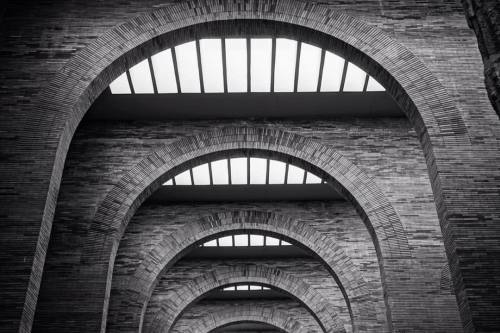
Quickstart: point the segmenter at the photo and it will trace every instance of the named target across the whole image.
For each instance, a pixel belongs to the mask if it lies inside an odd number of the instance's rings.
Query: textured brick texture
[[[498,327],[499,297],[500,219],[499,120],[490,105],[484,88],[481,59],[473,33],[467,26],[460,3],[456,1],[389,1],[363,0],[346,2],[332,0],[321,4],[290,1],[182,2],[170,5],[162,1],[97,2],[89,1],[9,2],[4,11],[1,27],[1,73],[2,77],[0,126],[1,138],[1,201],[2,231],[1,238],[2,280],[1,303],[3,311],[1,326],[6,331],[30,331],[34,314],[66,154],[76,127],[90,104],[118,73],[144,56],[143,52],[126,52],[137,46],[156,36],[189,24],[227,18],[261,18],[295,23],[323,31],[360,50],[359,60],[386,85],[408,115],[423,149],[446,246],[454,288],[459,301],[461,317],[467,331],[491,331]]]

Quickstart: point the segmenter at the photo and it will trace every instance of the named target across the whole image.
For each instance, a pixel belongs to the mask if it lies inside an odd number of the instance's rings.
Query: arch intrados
[[[241,265],[241,266],[211,271],[187,282],[176,294],[184,296],[192,294],[194,297],[185,299],[186,297],[179,302],[175,304],[177,311],[168,325],[162,320],[161,311],[157,311],[153,318],[151,325],[152,332],[156,332],[156,327],[168,327],[167,333],[171,331],[175,324],[186,310],[209,292],[222,287],[238,283],[261,284],[280,291],[287,294],[305,307],[316,320],[325,333],[337,332],[345,332],[344,326],[335,312],[332,311],[329,303],[326,299],[307,283],[276,268],[272,268],[264,265]],[[266,272],[270,272],[272,276],[266,277]],[[314,310],[317,306],[320,311],[318,313]],[[170,303],[168,309],[173,309]]]

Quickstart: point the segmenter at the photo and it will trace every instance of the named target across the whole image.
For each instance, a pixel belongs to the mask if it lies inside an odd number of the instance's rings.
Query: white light
[[[270,290],[270,288],[268,287],[263,287],[262,290]]]
[[[223,72],[222,55],[222,47],[220,39],[202,39],[200,42],[200,50],[202,69],[204,87],[205,93],[219,93],[224,92]]]
[[[352,63],[349,63],[348,66],[343,91],[350,92],[359,92],[363,91],[365,81],[366,77],[366,73],[361,69]]]
[[[307,172],[306,179],[306,184],[320,184],[322,183],[322,179],[315,175],[309,172]]]
[[[139,63],[134,66],[129,70],[133,87],[136,94],[147,94],[154,93],[154,89],[153,87],[150,69],[148,60],[146,59]]]
[[[251,92],[270,92],[271,72],[272,40],[267,38],[265,39],[251,39]]]
[[[228,185],[229,183],[228,166],[228,162],[225,158],[224,160],[220,160],[211,162],[212,176],[213,185]]]
[[[288,242],[284,241],[281,241],[281,245],[284,246],[291,246],[292,244]]]
[[[267,160],[262,158],[250,158],[250,184],[266,184],[266,182]]]
[[[299,92],[313,92],[317,91],[317,87],[318,83],[320,66],[321,60],[321,49],[315,46],[306,43],[302,43],[301,47],[299,68],[299,72],[297,90]]]
[[[288,172],[287,184],[303,184],[304,176],[304,170],[300,168],[293,165],[289,165]]]
[[[191,179],[190,172],[191,171],[187,170],[176,176],[175,177],[175,181],[176,185],[192,185]]]
[[[281,38],[276,38],[276,50],[274,84],[274,92],[293,92],[294,90],[295,73],[296,63],[297,41]]]
[[[249,288],[249,290],[262,290],[262,287],[260,286],[254,285],[250,285]]]
[[[210,241],[206,242],[202,245],[205,247],[217,247],[217,240],[212,240]]]
[[[232,236],[227,236],[219,238],[219,246],[225,247],[229,247],[233,246]]]
[[[231,183],[234,185],[238,185],[247,184],[247,158],[232,158],[230,159],[231,169]]]
[[[372,77],[370,77],[367,86],[367,91],[385,91],[385,88],[377,81]]]
[[[285,181],[286,163],[278,161],[272,160],[270,160],[269,171],[269,184],[284,184]]]
[[[264,246],[264,236],[262,235],[250,235],[250,246]]]
[[[129,84],[126,72],[122,74],[110,84],[110,89],[112,94],[131,94],[131,90]]]
[[[240,291],[245,290],[245,291],[249,289],[249,286],[247,285],[238,285],[237,287],[236,285],[236,290]]]
[[[236,287],[234,286],[230,286],[232,287],[227,287],[223,288],[223,291],[232,291],[236,290]]]
[[[207,163],[196,167],[192,168],[194,185],[210,185],[210,181],[209,168]]]
[[[197,93],[201,92],[199,77],[198,59],[197,54],[196,45],[196,41],[186,43],[182,44],[175,47],[177,65],[178,69],[181,92],[186,93]]]
[[[345,60],[342,58],[330,52],[326,51],[325,54],[321,84],[320,89],[321,92],[336,92],[340,91],[342,77]]]
[[[173,184],[173,183],[172,179],[170,179],[162,185],[167,186],[172,186]]]
[[[246,45],[247,43],[246,39],[225,39],[226,55],[226,68],[227,86],[228,92],[247,92],[247,49]]]
[[[266,236],[266,246],[278,246],[279,244],[279,239],[272,237]]]
[[[168,49],[158,53],[151,57],[155,78],[158,93],[178,93],[172,54],[171,49]]]
[[[234,238],[234,242],[235,246],[248,246],[248,235],[246,234],[242,235],[235,235]]]

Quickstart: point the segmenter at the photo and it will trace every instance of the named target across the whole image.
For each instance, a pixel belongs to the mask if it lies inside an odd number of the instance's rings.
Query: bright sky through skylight
[[[154,91],[148,59],[141,62],[130,68],[130,74],[133,87],[136,94],[149,94],[154,93]]]
[[[320,91],[325,92],[336,92],[340,91],[342,77],[344,66],[345,60],[342,58],[326,50],[324,62],[322,78],[321,82]]]
[[[228,168],[228,160],[226,159],[222,159],[224,160],[220,160],[211,162],[212,176],[214,186],[215,185],[228,185],[229,183]]]
[[[219,93],[224,92],[223,70],[222,57],[222,48],[221,39],[200,39],[200,49],[202,69],[204,88],[206,93]]]
[[[131,92],[126,72],[122,74],[110,84],[110,88],[112,93],[115,94],[130,94]]]
[[[269,184],[284,184],[285,181],[286,163],[280,161],[270,160],[269,171]]]
[[[266,184],[267,160],[268,159],[260,158],[250,158],[250,184]]]
[[[242,38],[237,39],[225,39],[226,54],[227,84],[228,92],[247,92],[247,40]]]
[[[290,246],[291,244],[281,239],[269,236],[253,234],[237,234],[235,235],[230,235],[217,238],[206,242],[199,246],[210,247],[231,247],[264,246]]]
[[[385,91],[385,88],[377,81],[372,77],[370,77],[368,83],[367,87],[367,91]]]
[[[183,172],[176,176],[175,177],[175,181],[176,185],[192,185],[190,173],[190,170],[187,170]]]
[[[175,47],[176,57],[179,75],[180,86],[183,93],[197,93],[201,92],[199,77],[198,59],[196,47],[196,42],[193,41],[179,45]]]
[[[347,69],[344,87],[343,91],[350,92],[359,92],[363,91],[365,81],[366,77],[366,73],[361,69],[357,66],[350,62]]]
[[[307,172],[306,179],[306,184],[318,184],[322,183],[322,179],[315,175],[309,172]]]
[[[231,169],[231,183],[234,185],[238,185],[247,184],[247,158],[232,158],[230,159]]]
[[[178,93],[177,86],[175,75],[175,71],[173,62],[171,49],[167,49],[151,57],[155,78],[158,93]]]
[[[317,91],[321,58],[321,49],[315,46],[306,43],[302,43],[301,47],[299,68],[299,72],[297,88],[297,92],[313,92]]]
[[[293,92],[294,88],[297,46],[297,41],[281,38],[276,38],[276,55],[274,81],[274,92]]]
[[[208,164],[207,163],[196,167],[192,168],[194,185],[210,185],[210,176]]]
[[[270,92],[271,74],[271,66],[272,44],[272,39],[268,38],[252,38],[251,41],[251,92]]]
[[[288,173],[287,184],[303,184],[304,174],[304,170],[301,168],[291,165],[289,165]]]

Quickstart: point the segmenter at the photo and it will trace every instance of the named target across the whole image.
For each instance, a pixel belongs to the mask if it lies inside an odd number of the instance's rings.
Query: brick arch
[[[281,290],[294,297],[304,305],[316,319],[326,333],[345,332],[344,326],[332,309],[332,305],[313,287],[302,280],[284,272],[277,268],[264,265],[236,265],[231,267],[214,269],[201,276],[185,282],[180,289],[169,291],[169,295],[161,303],[161,308],[155,311],[151,321],[147,323],[143,331],[150,333],[163,332],[168,333],[185,310],[190,305],[210,291],[230,284],[243,283],[254,283],[261,284]]]
[[[41,272],[45,258],[55,206],[65,160],[71,139],[79,123],[90,106],[111,81],[127,68],[127,64],[138,61],[143,56],[132,50],[156,37],[193,24],[232,19],[263,19],[289,23],[320,31],[333,37],[360,51],[360,62],[377,63],[379,67],[366,70],[379,80],[396,99],[413,124],[420,139],[426,159],[442,225],[446,229],[449,219],[448,206],[453,207],[451,200],[443,195],[442,182],[447,182],[439,173],[451,163],[443,145],[449,150],[463,151],[471,149],[467,130],[456,104],[429,69],[407,48],[377,28],[368,25],[357,19],[318,3],[311,3],[294,0],[280,0],[270,3],[265,0],[257,0],[251,3],[243,0],[227,1],[221,2],[206,2],[174,4],[154,10],[107,31],[66,63],[47,87],[41,90],[36,103],[39,107],[25,123],[29,137],[22,141],[22,149],[28,154],[46,150],[47,167],[36,172],[42,179],[50,179],[44,190],[47,195],[42,199],[43,211],[40,215],[41,226],[22,318],[23,326],[31,326],[41,277]],[[466,294],[462,292],[460,297],[462,314],[468,318]],[[453,238],[445,238],[448,251],[454,254]],[[457,258],[452,257],[453,268],[458,266]],[[463,292],[464,286],[457,282],[456,287]],[[460,278],[459,271],[455,270],[456,278]]]
[[[208,333],[218,328],[237,323],[246,322],[255,322],[264,323],[276,327],[284,332],[295,333],[321,333],[306,329],[302,323],[283,311],[269,306],[260,306],[240,305],[229,309],[219,310],[206,315],[197,319],[184,333]],[[175,327],[173,332],[176,332]]]
[[[265,232],[290,240],[310,251],[323,262],[328,270],[332,275],[342,293],[351,318],[351,323],[354,332],[376,330],[385,325],[384,320],[381,324],[377,315],[377,305],[372,302],[378,298],[368,286],[363,275],[344,250],[329,239],[299,219],[273,212],[267,212],[251,210],[243,210],[209,215],[189,223],[186,227],[164,237],[158,245],[150,250],[136,270],[126,275],[113,275],[110,307],[108,315],[108,332],[115,332],[140,331],[147,305],[161,275],[170,267],[185,253],[194,246],[208,238],[225,233],[233,233],[240,230]]]

